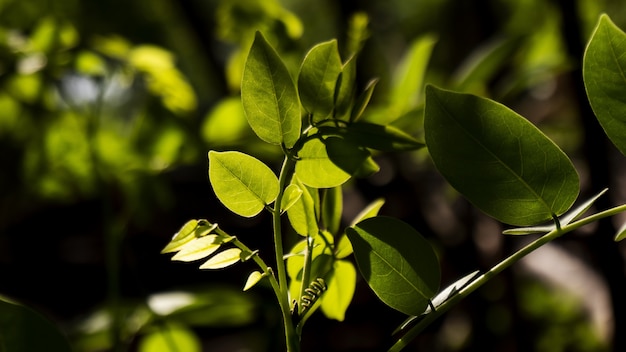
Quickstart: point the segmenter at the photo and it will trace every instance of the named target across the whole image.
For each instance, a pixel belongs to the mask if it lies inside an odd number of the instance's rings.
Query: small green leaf
[[[220,248],[221,244],[218,240],[216,244],[217,235],[209,235],[200,238],[196,238],[190,242],[184,245],[177,254],[172,257],[171,260],[183,261],[188,262],[197,260],[202,259],[212,254]]]
[[[626,223],[624,223],[617,232],[614,239],[616,243],[617,242],[622,241],[625,237],[626,239]]]
[[[218,253],[201,265],[199,269],[219,269],[227,267],[236,263],[241,260],[241,250],[238,248],[230,248]]]
[[[296,232],[302,236],[311,235],[311,236],[316,235],[319,231],[316,214],[315,212],[314,201],[309,192],[305,190],[291,208],[287,212],[289,221]],[[294,179],[295,184],[301,189],[306,187],[300,183],[296,176]]]
[[[258,271],[253,271],[249,276],[247,280],[243,289],[243,291],[247,291],[248,290],[257,284],[265,275]]]
[[[355,86],[356,78],[356,70],[357,56],[353,54],[343,66],[340,74],[337,80],[337,85],[335,91],[335,114],[337,118],[343,118],[349,114],[354,98],[356,90]]]
[[[341,58],[340,58],[336,40],[332,40],[327,42],[321,43],[315,46],[308,52],[303,61],[298,79],[298,90],[302,104],[307,111],[313,115],[313,122],[320,121],[327,117],[332,111],[334,107],[334,101],[335,89],[338,77],[342,69]]]
[[[279,186],[277,177],[270,168],[256,158],[240,152],[223,152],[209,151],[209,178],[214,191],[218,199],[231,211],[241,216],[250,217],[254,216],[261,212],[265,206],[273,202],[277,198]]]
[[[322,223],[327,231],[333,234],[338,234],[343,210],[343,195],[341,187],[333,187],[325,190],[322,202],[321,211]]]
[[[194,231],[198,225],[198,220],[190,220],[184,224],[178,232],[174,235],[172,239],[161,252],[162,254],[172,252],[178,251],[185,244],[192,240],[196,236],[193,236]]]
[[[357,223],[361,221],[378,215],[379,212],[386,200],[380,198],[373,201],[357,214],[353,220],[350,226],[354,226]]]
[[[626,34],[615,25],[606,14],[602,14],[586,48],[583,60],[583,78],[590,104],[600,124],[609,138],[622,154],[626,155],[626,75]]]
[[[359,96],[353,107],[350,118],[350,121],[353,122],[357,121],[363,114],[373,94],[374,89],[377,83],[378,83],[378,79],[373,79],[369,81],[364,90]]]
[[[283,144],[290,149],[300,137],[301,121],[300,104],[295,85],[285,65],[276,52],[266,40],[261,33],[257,32],[244,68],[241,89],[242,103],[249,124],[258,137],[264,141],[276,145]]]
[[[292,183],[286,187],[281,203],[281,213],[290,209],[299,199],[302,195],[303,191],[298,185]]]
[[[352,300],[356,286],[356,270],[351,262],[343,260],[338,260],[334,262],[332,273],[329,279],[326,280],[327,288],[322,298],[321,309],[325,316],[330,319],[334,319],[339,321],[343,321],[347,310]]]
[[[381,216],[366,219],[347,229],[346,232],[353,246],[356,262],[361,273],[377,296],[387,305],[407,315],[417,315],[422,313],[439,288],[440,280],[440,271],[437,257],[430,243],[409,225],[395,218]]]
[[[428,86],[426,90],[425,129],[426,143],[432,159],[438,169],[451,185],[482,211],[502,222],[514,225],[534,225],[560,215],[569,209],[577,197],[579,190],[579,177],[571,161],[559,147],[528,121],[505,106],[488,99],[468,94],[455,93]]]

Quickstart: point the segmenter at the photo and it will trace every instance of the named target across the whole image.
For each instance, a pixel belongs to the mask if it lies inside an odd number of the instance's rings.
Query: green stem
[[[416,337],[429,325],[440,316],[444,314],[464,298],[490,280],[496,275],[504,270],[538,248],[555,239],[567,233],[603,218],[608,217],[626,211],[626,204],[603,211],[571,223],[561,228],[557,228],[551,231],[527,245],[511,255],[477,278],[443,303],[435,310],[426,315],[412,328],[401,337],[387,352],[396,352],[402,350],[411,341]]]
[[[288,286],[285,263],[283,258],[284,254],[281,221],[281,205],[284,193],[287,183],[292,175],[292,171],[295,165],[295,161],[286,154],[279,176],[279,191],[274,204],[273,215],[273,228],[275,251],[277,272],[280,291],[280,296],[277,297],[280,303],[284,324],[287,349],[288,352],[298,352],[300,349],[300,339],[295,329],[289,306],[289,299]]]

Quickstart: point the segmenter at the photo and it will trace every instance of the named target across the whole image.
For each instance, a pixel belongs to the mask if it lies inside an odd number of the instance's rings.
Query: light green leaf
[[[299,159],[296,164],[295,168],[295,172],[301,182],[311,187],[320,188],[327,188],[339,186],[347,181],[351,177],[349,173],[345,172],[329,159],[326,147],[323,141],[318,138],[313,138],[306,142],[298,154]]]
[[[559,218],[559,222],[562,227],[567,225],[581,216],[588,210],[589,210],[595,201],[601,196],[609,189],[604,189],[599,193],[571,211]],[[519,228],[510,229],[503,231],[503,234],[512,235],[523,235],[541,233],[547,233],[556,229],[556,224],[552,223],[553,224],[542,226],[538,226]]]
[[[368,218],[376,216],[384,204],[386,200],[380,198],[373,201],[357,214],[353,220],[350,226],[354,226],[357,223]]]
[[[247,291],[248,290],[257,284],[265,275],[258,271],[253,271],[249,276],[247,280],[243,289],[243,291]]]
[[[201,220],[190,220],[175,234],[170,242],[161,252],[163,254],[179,251],[184,245],[196,238],[206,236],[217,228],[217,224],[212,224],[203,219]]]
[[[342,69],[341,58],[340,58],[336,39],[315,45],[307,54],[304,59],[301,67],[298,79],[298,90],[302,104],[307,111],[313,115],[313,122],[321,121],[329,115],[334,107],[334,101],[335,89],[338,77]]]
[[[305,190],[294,204],[287,212],[289,221],[296,232],[303,236],[311,235],[312,236],[316,235],[319,231],[314,205],[314,201],[309,192]],[[305,186],[300,183],[296,176],[293,181],[299,189],[305,188]]]
[[[231,211],[241,216],[248,217],[254,216],[261,212],[264,207],[274,201],[278,194],[279,186],[277,177],[269,167],[257,159],[244,153],[232,151],[226,152],[209,151],[209,178],[214,191],[218,199]]]
[[[577,197],[579,190],[579,177],[571,161],[559,147],[528,121],[503,105],[485,98],[442,90],[429,85],[426,90],[425,129],[426,143],[433,161],[448,182],[478,208],[501,222],[519,226],[534,225],[560,215],[569,209]]]
[[[236,263],[241,260],[241,250],[238,248],[230,248],[218,253],[201,265],[199,269],[219,269],[227,267]]]
[[[300,137],[301,121],[300,105],[295,85],[286,67],[276,52],[266,40],[261,33],[257,32],[245,65],[241,86],[241,93],[243,106],[249,124],[260,139],[272,144],[283,144],[290,149]]]
[[[590,104],[599,122],[609,138],[622,154],[626,155],[626,34],[615,25],[605,13],[600,18],[586,49],[583,60],[583,78]]]
[[[625,237],[626,239],[626,223],[624,223],[619,229],[616,234],[614,238],[614,241],[617,242],[622,241]]]
[[[61,330],[45,317],[30,308],[4,298],[0,296],[0,349],[7,352],[20,351],[50,351],[69,352],[72,350],[67,340],[61,332]]]
[[[219,249],[222,243],[220,241],[216,241],[218,236],[216,235],[209,235],[204,237],[196,238],[182,247],[178,253],[171,258],[171,260],[175,260],[188,262],[198,260],[206,257],[212,254]]]
[[[409,225],[395,218],[379,216],[364,220],[347,229],[346,233],[352,244],[359,270],[374,292],[385,304],[407,315],[417,315],[422,313],[427,306],[430,300],[438,290],[440,282],[440,271],[436,254],[428,241]]]
[[[286,187],[281,203],[281,213],[290,209],[299,199],[302,195],[303,191],[298,185],[292,183]]]
[[[327,318],[343,321],[347,310],[352,300],[355,291],[356,283],[356,270],[351,262],[343,260],[338,260],[334,262],[332,276],[326,281],[327,289],[322,297],[321,310]]]

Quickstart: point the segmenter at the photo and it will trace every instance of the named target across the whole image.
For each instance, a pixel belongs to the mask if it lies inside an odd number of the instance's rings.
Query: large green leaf
[[[272,144],[283,144],[290,149],[300,137],[301,121],[300,105],[295,85],[285,65],[276,52],[266,40],[261,33],[257,32],[245,65],[241,85],[242,104],[249,124],[260,139]]]
[[[268,166],[257,159],[244,153],[232,151],[226,152],[209,151],[209,176],[210,182],[217,197],[228,209],[237,214],[246,217],[251,217],[256,215],[267,205],[273,202],[277,198],[279,186],[277,177]]]
[[[607,135],[622,154],[626,155],[626,34],[615,25],[607,15],[602,15],[586,49],[583,62],[583,77],[589,101],[598,120]]]
[[[534,225],[562,214],[569,209],[577,197],[579,190],[579,177],[571,161],[558,146],[528,121],[503,105],[488,99],[468,94],[461,94],[428,86],[426,90],[425,129],[426,143],[434,163],[449,183],[481,210],[502,222],[520,226]]]
[[[302,104],[307,111],[313,115],[313,121],[319,121],[324,119],[330,114],[334,107],[335,89],[338,77],[342,69],[341,59],[339,55],[336,39],[315,45],[307,54],[303,61],[298,79],[298,90]]]
[[[347,229],[346,232],[352,244],[358,268],[363,276],[377,296],[387,305],[407,315],[417,315],[422,313],[428,305],[430,300],[438,290],[440,282],[440,271],[438,261],[435,253],[429,242],[408,224],[397,219],[389,217],[380,216],[366,219]]]
[[[71,351],[70,345],[65,337],[58,328],[53,325],[50,321],[32,309],[0,297],[0,351],[12,352],[31,351],[50,351],[67,352]]]

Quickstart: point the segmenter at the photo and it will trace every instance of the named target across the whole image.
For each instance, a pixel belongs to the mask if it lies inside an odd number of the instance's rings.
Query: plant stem
[[[626,211],[626,204],[591,215],[587,217],[571,223],[561,228],[557,228],[551,231],[522,248],[505,259],[464,287],[434,310],[425,316],[412,328],[401,337],[387,352],[396,352],[402,350],[411,341],[421,333],[427,326],[454,306],[464,298],[490,280],[496,275],[504,270],[538,248],[555,239],[567,233],[603,218],[608,217]]]
[[[288,352],[298,352],[300,349],[300,339],[295,329],[289,306],[289,300],[288,285],[285,264],[283,258],[284,254],[281,221],[281,205],[287,182],[291,177],[293,168],[296,162],[286,155],[282,165],[279,177],[279,191],[274,204],[273,215],[273,228],[275,251],[277,272],[280,291],[278,299],[280,304],[285,330],[285,335]]]

